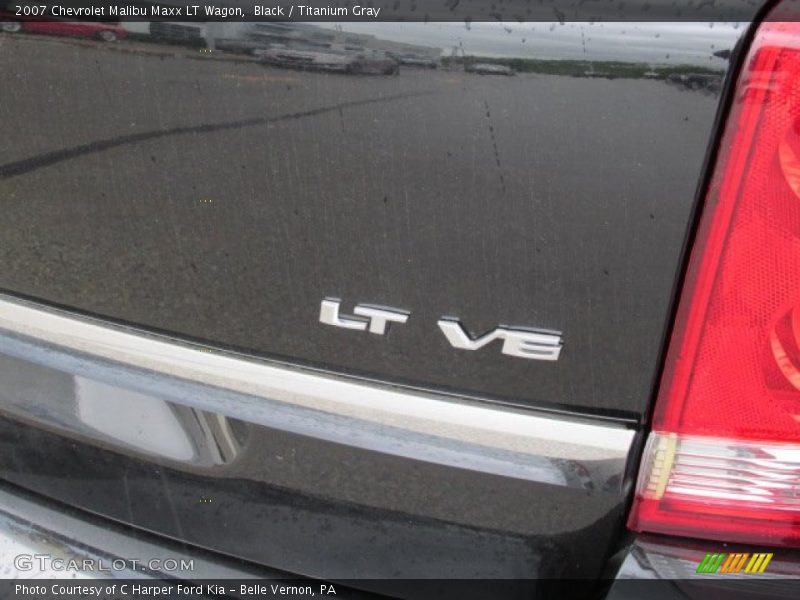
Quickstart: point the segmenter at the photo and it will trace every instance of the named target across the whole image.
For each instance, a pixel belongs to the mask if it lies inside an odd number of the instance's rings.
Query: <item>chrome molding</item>
[[[618,424],[575,419],[495,405],[332,375],[225,352],[92,319],[0,295],[0,353],[61,372],[155,397],[175,405],[352,446],[420,460],[551,484],[618,493],[635,432]],[[27,418],[42,418],[42,411],[18,401],[13,407],[3,394],[0,409]],[[79,419],[74,413],[51,425],[79,430],[65,421]]]

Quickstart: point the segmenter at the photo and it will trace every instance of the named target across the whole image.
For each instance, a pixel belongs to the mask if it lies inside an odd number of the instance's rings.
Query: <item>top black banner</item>
[[[23,18],[116,21],[222,22],[273,21],[300,22],[463,22],[466,26],[479,22],[523,23],[530,22],[679,22],[750,22],[764,17],[773,6],[780,3],[781,13],[769,13],[771,19],[794,20],[800,15],[800,0],[784,0],[779,3],[768,0],[362,0],[162,0],[155,2],[140,0],[63,0],[36,2],[32,0],[1,1],[7,13]]]

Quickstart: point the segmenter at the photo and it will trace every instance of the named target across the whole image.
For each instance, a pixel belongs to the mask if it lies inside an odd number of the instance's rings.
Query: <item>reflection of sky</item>
[[[464,23],[364,23],[321,23],[323,27],[374,35],[382,39],[443,48],[444,55],[451,55],[454,48],[459,48],[458,54],[477,55],[501,57],[613,60],[670,64],[683,63],[721,67],[726,63],[712,54],[717,51],[731,48],[746,27],[744,23],[649,22],[635,23],[535,23],[471,23],[468,28]]]

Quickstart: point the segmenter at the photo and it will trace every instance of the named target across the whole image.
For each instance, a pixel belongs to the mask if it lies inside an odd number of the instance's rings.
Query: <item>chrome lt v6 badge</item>
[[[436,323],[451,346],[459,349],[473,351],[478,350],[498,339],[504,340],[500,351],[504,354],[528,359],[552,361],[558,360],[563,344],[561,332],[537,330],[532,328],[500,326],[478,338],[473,338],[466,332],[457,318],[449,317],[442,317]],[[340,315],[341,300],[333,298],[327,298],[322,301],[319,319],[322,323],[342,328],[366,331],[383,336],[388,329],[390,323],[406,324],[410,316],[410,312],[398,309],[361,304],[355,306],[353,313],[358,316]]]

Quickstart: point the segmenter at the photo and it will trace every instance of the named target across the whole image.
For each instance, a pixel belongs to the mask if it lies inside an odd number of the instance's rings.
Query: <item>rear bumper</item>
[[[35,593],[37,598],[78,598],[58,590],[60,586],[99,585],[92,580],[116,580],[128,586],[123,595],[103,593],[113,582],[100,586],[100,598],[147,598],[159,595],[149,591],[171,585],[172,595],[166,596],[200,600],[223,597],[209,591],[224,587],[224,598],[305,598],[307,593],[280,593],[273,590],[272,585],[315,590],[315,595],[352,600],[379,600],[384,597],[358,588],[381,588],[392,597],[418,600],[426,598],[476,600],[488,597],[507,598],[552,597],[557,590],[562,597],[565,589],[581,590],[580,597],[591,597],[597,582],[586,580],[576,584],[558,581],[508,580],[459,580],[431,579],[323,581],[299,577],[235,560],[130,528],[36,496],[5,483],[0,483],[0,564],[4,567],[0,577],[0,598],[30,598],[30,593],[14,590],[18,583],[45,591]],[[198,592],[176,592],[178,585]],[[137,584],[145,591],[134,591]]]
[[[218,579],[281,578],[285,574],[251,566],[242,561],[229,560],[191,547],[166,540],[101,519],[39,497],[7,484],[0,484],[0,563],[3,567],[2,577],[9,579],[72,578],[101,579]]]
[[[4,567],[2,575],[4,579],[133,579],[145,581],[220,581],[232,590],[249,581],[318,585],[325,583],[309,579],[300,580],[287,574],[225,557],[120,525],[39,497],[7,484],[0,484],[0,562]],[[739,552],[763,550],[685,540],[667,540],[653,536],[640,536],[625,551],[617,576],[611,583],[605,600],[673,599],[706,600],[718,597],[729,599],[770,599],[797,598],[800,591],[800,551],[774,551],[775,556],[766,572],[758,576],[697,575],[696,568],[706,552]],[[450,597],[480,597],[482,590],[496,597],[512,596],[523,590],[551,591],[564,588],[561,581],[530,581],[506,582],[485,580],[481,583],[452,582],[448,584]],[[409,580],[393,585],[400,597],[440,596],[443,591],[435,579],[427,582]],[[335,584],[338,598],[374,599],[379,597],[353,589],[353,585],[375,586],[376,582],[350,581]],[[594,598],[602,587],[589,581],[578,581],[566,584]],[[0,588],[10,592],[11,581],[0,581]]]
[[[221,351],[4,297],[0,305],[0,479],[71,506],[199,548],[288,572],[319,579],[538,579],[568,577],[596,580],[621,530],[627,486],[626,472],[636,433],[620,424],[513,408],[312,371]]]
[[[265,593],[253,594],[253,589],[270,590],[272,585],[328,590],[335,589],[337,598],[349,600],[377,600],[377,596],[335,583],[299,578],[281,572],[222,556],[133,529],[36,496],[6,483],[0,483],[0,598],[28,598],[32,592],[22,592],[15,586],[22,584],[40,598],[78,598],[63,591],[84,580],[87,585],[96,580],[116,580],[127,584],[127,590],[121,596],[114,593],[102,593],[109,587],[101,587],[100,598],[139,598],[160,597],[153,590],[170,587],[170,598],[179,597],[194,600],[222,597],[209,591],[224,586],[226,598],[264,597]],[[199,592],[188,594],[177,589],[178,585]],[[287,595],[272,593],[275,597]]]

